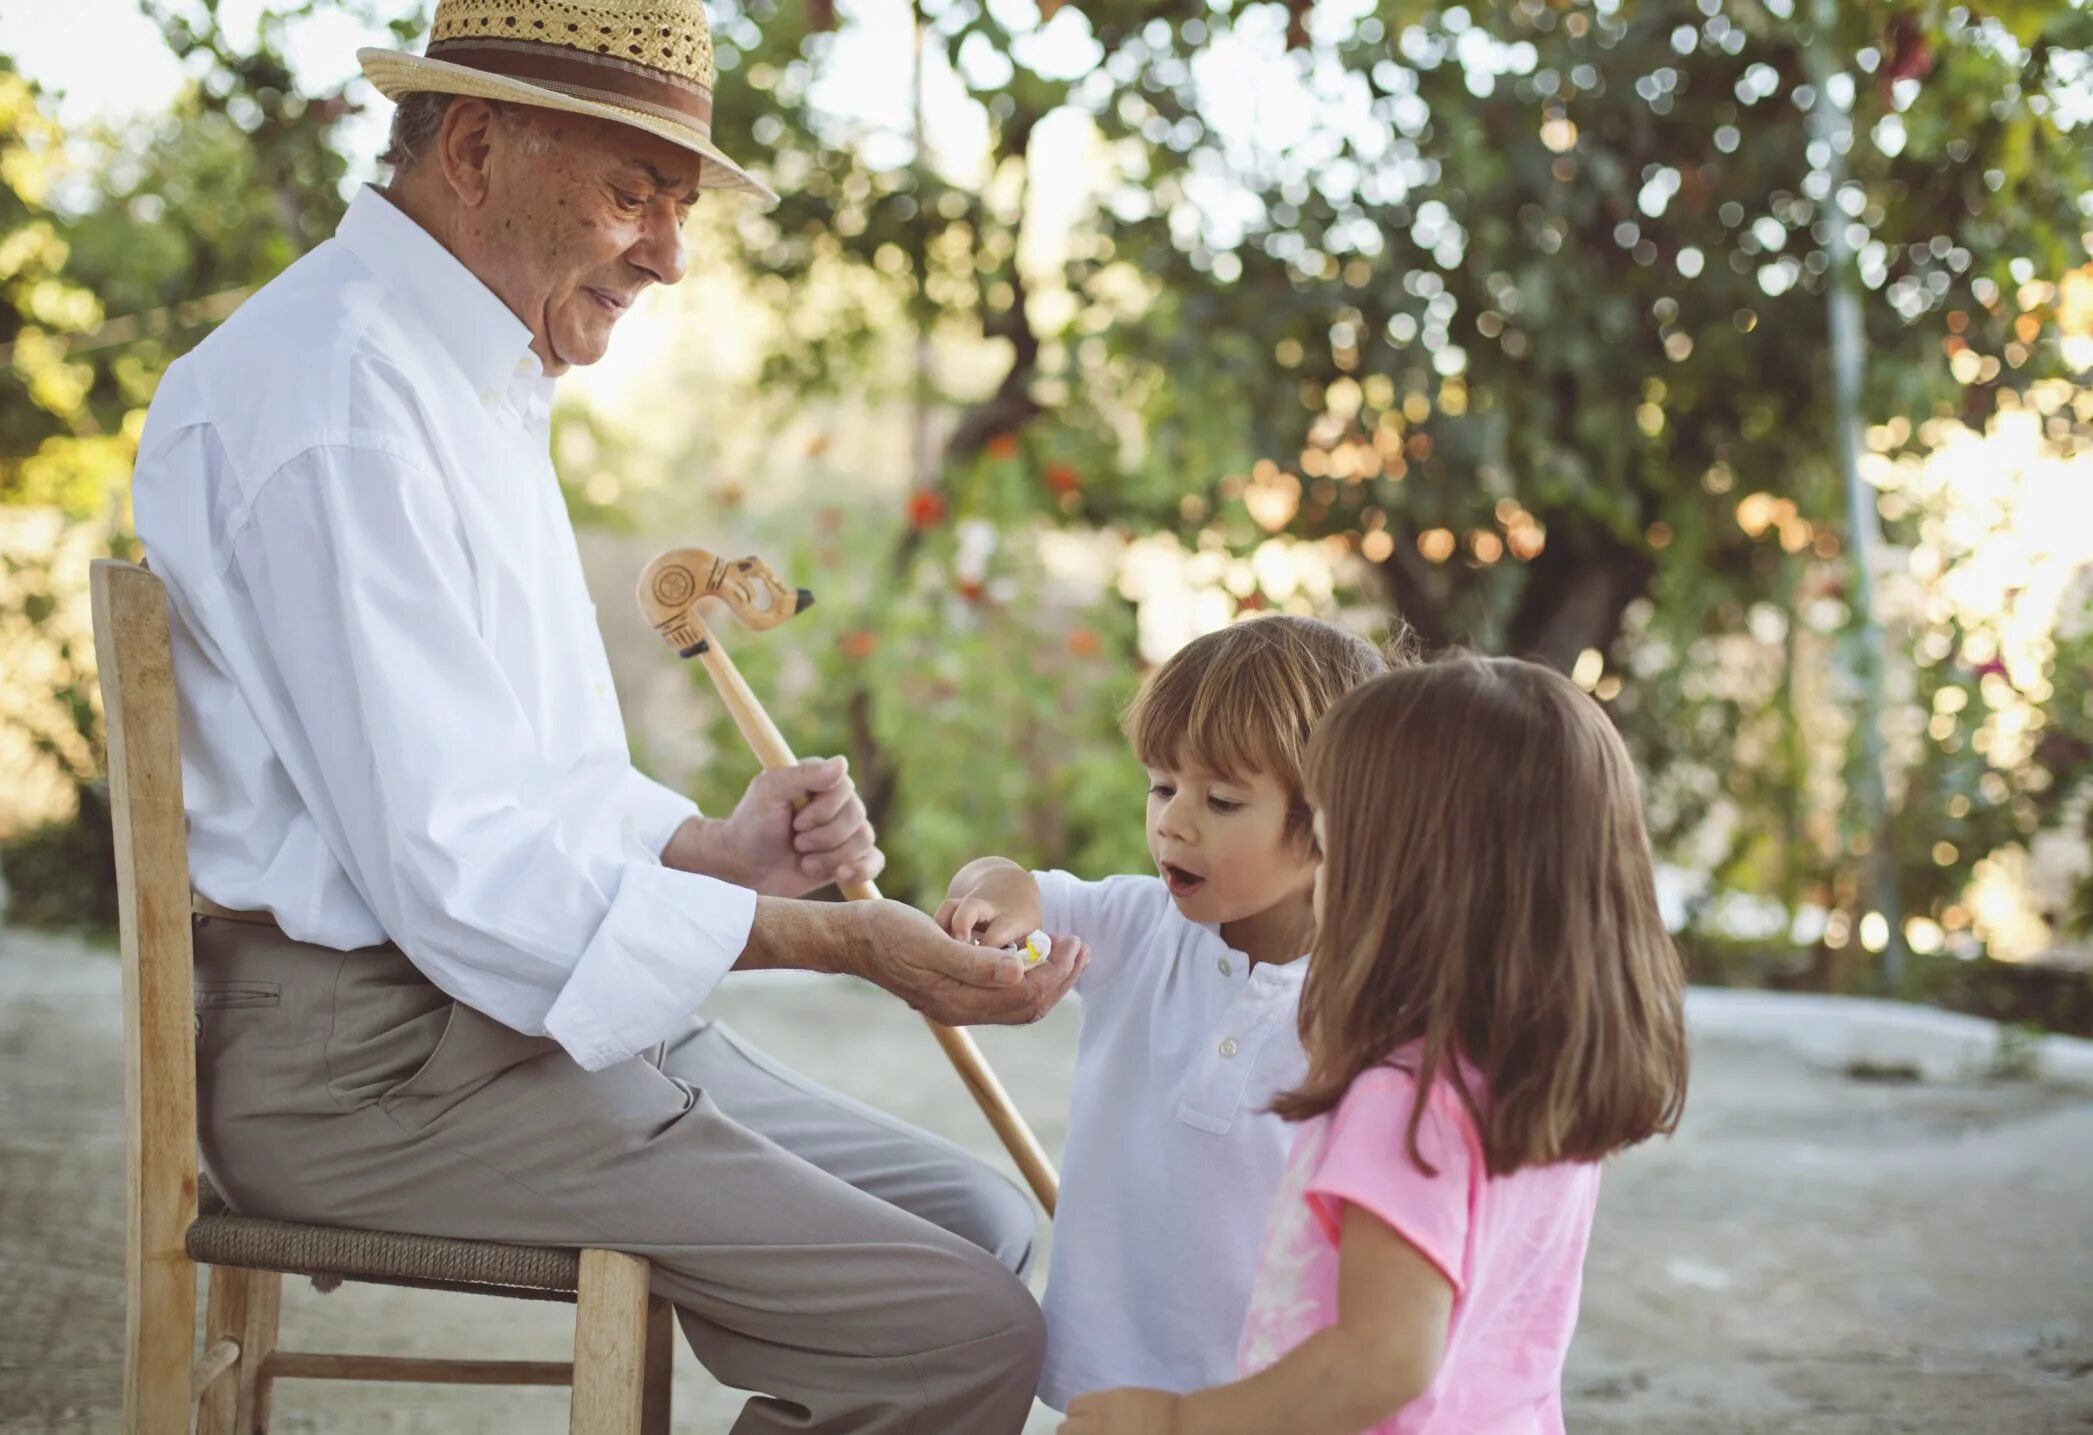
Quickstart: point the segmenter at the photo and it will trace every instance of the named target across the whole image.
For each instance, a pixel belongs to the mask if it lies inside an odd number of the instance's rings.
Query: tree
[[[104,312],[97,296],[66,273],[71,252],[62,218],[52,210],[51,192],[65,178],[64,137],[32,84],[0,56],[0,351],[8,359],[0,374],[0,502],[15,508],[32,504],[74,518],[97,509],[126,468],[134,433],[126,431],[121,406],[97,399],[105,375],[72,349],[101,326]],[[42,765],[45,784],[72,793],[85,831],[106,833],[107,815],[94,784],[100,728],[84,634],[64,622],[62,585],[53,582],[51,537],[10,526],[0,598],[0,643],[11,678],[4,714],[10,750]],[[83,875],[76,828],[34,834],[9,861],[30,916],[47,893],[63,908],[99,908],[112,884],[96,875],[107,846],[88,837]]]
[[[116,135],[65,136],[36,87],[0,56],[0,354],[0,507],[54,515],[62,546],[9,552],[0,620],[11,673],[33,674],[40,691],[21,695],[4,718],[71,795],[74,816],[11,840],[5,855],[17,914],[115,925],[106,800],[100,781],[100,715],[87,636],[69,609],[84,589],[79,564],[95,550],[130,555],[125,489],[148,405],[161,373],[254,289],[332,230],[342,211],[347,162],[336,131],[349,110],[343,96],[301,96],[282,53],[286,27],[319,7],[315,0],[264,11],[252,46],[228,34],[214,2],[182,8],[149,0],[143,6],[176,52],[203,74],[168,114]]]
[[[1841,781],[1813,783],[1795,664],[1825,665],[1834,708],[1857,666],[1851,641],[1790,641],[1759,682],[1723,681],[1718,668],[1759,630],[1847,632],[1845,528],[1832,435],[1825,294],[1835,224],[1858,255],[1869,363],[1863,411],[1914,450],[1939,415],[1981,426],[1996,407],[2064,374],[2055,280],[2085,264],[2090,149],[2054,103],[2093,37],[2086,7],[1996,6],[1985,19],[1889,2],[1841,6],[1838,33],[1820,36],[1784,2],[1524,3],[1356,9],[1097,1],[1062,8],[925,0],[925,34],[979,105],[989,153],[970,179],[847,132],[817,107],[829,12],[758,3],[718,11],[728,150],[770,154],[784,206],[742,226],[759,289],[800,313],[770,375],[791,396],[866,382],[876,351],[848,309],[807,312],[815,294],[894,289],[922,324],[1003,341],[1008,367],[958,406],[934,485],[951,514],[1208,534],[1240,552],[1271,532],[1341,540],[1366,560],[1381,596],[1430,639],[1540,655],[1609,697],[1648,771],[1671,849],[1705,837],[1710,801],[1734,816],[1710,862],[1725,880],[1860,913],[1849,870],[1875,835],[1837,816]],[[1109,169],[1094,216],[1074,235],[1059,304],[1019,264],[1042,125],[1071,111],[1095,126]],[[1900,843],[1918,910],[1940,914],[1985,847],[1975,841],[1943,867],[1921,835],[1946,819],[1921,804],[1981,786],[1987,759],[1936,745],[1917,756]],[[1837,193],[1813,109],[1847,108],[1856,134]],[[2093,442],[2086,415],[2065,405],[2054,441],[2067,451]],[[2003,836],[2025,828],[2010,793],[2051,780],[2038,763],[2009,783]],[[1890,522],[1893,544],[1916,541],[1919,513]],[[1256,105],[1297,122],[1274,138]]]
[[[814,620],[832,627],[796,737],[851,748],[912,895],[924,895],[955,844],[1001,819],[1042,860],[1132,861],[1114,719],[1134,630],[1118,600],[1073,605],[1041,565],[1040,532],[1175,535],[1223,570],[1241,608],[1289,601],[1247,557],[1269,540],[1347,552],[1366,596],[1438,641],[1542,655],[1608,700],[1647,770],[1662,845],[1717,881],[1864,925],[1852,869],[1876,834],[1845,816],[1856,634],[1830,415],[1824,293],[1839,236],[1860,256],[1874,471],[1892,550],[1936,551],[1937,497],[1902,495],[1893,479],[1959,423],[2038,412],[2046,442],[2066,452],[2093,443],[2093,408],[2071,384],[2070,294],[2085,290],[2089,149],[2054,101],[2093,44],[2089,9],[2011,2],[1981,18],[1877,0],[1840,7],[1837,33],[1819,35],[1782,0],[1521,0],[1448,8],[1098,0],[1036,12],[1022,0],[922,0],[922,44],[970,98],[986,144],[977,166],[823,108],[821,82],[843,55],[832,5],[725,0],[712,8],[722,81],[717,137],[728,152],[766,158],[784,202],[772,215],[732,217],[750,290],[773,306],[777,336],[749,407],[782,418],[841,395],[906,400],[916,380],[895,324],[993,357],[993,371],[935,374],[941,445],[903,515],[828,508],[809,552],[850,542],[890,556]],[[208,318],[195,299],[237,294],[330,230],[340,202],[339,97],[300,98],[281,60],[283,26],[310,4],[270,12],[253,47],[230,41],[212,4],[145,2],[175,47],[209,73],[180,116],[109,168],[92,205],[52,221],[71,283],[105,303],[106,370],[129,362],[135,397]],[[2070,642],[1997,672],[1985,621],[1912,604],[1891,614],[1901,824],[1890,833],[1906,904],[1945,926],[1975,862],[2044,821],[2071,822],[2088,727]],[[1090,135],[1089,207],[1068,236],[1043,231],[1049,135]],[[1837,185],[1818,114],[1846,110],[1856,135]],[[1977,742],[2008,728],[2041,741]]]

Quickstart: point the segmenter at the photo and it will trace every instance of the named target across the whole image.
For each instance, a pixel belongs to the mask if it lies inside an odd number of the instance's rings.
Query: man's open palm
[[[1028,971],[1015,953],[958,941],[926,915],[902,903],[887,901],[865,907],[870,947],[858,974],[885,988],[931,1019],[951,1026],[1024,1024],[1039,1020],[1059,1002],[1087,966],[1091,955],[1086,942],[1072,936],[1055,936],[1049,958]]]

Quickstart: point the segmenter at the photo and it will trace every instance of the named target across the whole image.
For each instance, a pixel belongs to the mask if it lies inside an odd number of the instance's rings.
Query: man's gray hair
[[[435,140],[454,96],[432,91],[414,91],[400,98],[393,115],[386,148],[379,157],[379,162],[399,173],[412,169]]]
[[[400,98],[393,115],[386,149],[379,155],[379,163],[389,166],[397,177],[413,170],[434,144],[451,105],[460,96],[432,91],[414,91]],[[549,153],[554,143],[535,123],[536,107],[489,100],[505,125],[518,135],[525,153],[536,155]]]

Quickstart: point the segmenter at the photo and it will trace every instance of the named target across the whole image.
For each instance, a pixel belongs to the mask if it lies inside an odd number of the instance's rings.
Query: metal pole
[[[928,261],[919,226],[913,257],[917,292],[914,298],[916,332],[913,353],[911,491],[931,486],[935,478],[930,436],[931,332],[929,302],[927,296]],[[926,154],[925,91],[924,79],[926,35],[920,0],[913,0],[911,7],[913,49],[910,88],[915,198],[919,206],[927,202],[929,167]]]
[[[1889,929],[1881,970],[1885,985],[1894,991],[1903,981],[1905,957],[1885,771],[1885,745],[1881,726],[1883,669],[1887,656],[1883,633],[1875,611],[1872,552],[1880,540],[1875,496],[1858,469],[1862,438],[1860,402],[1865,342],[1855,276],[1855,253],[1846,233],[1850,222],[1838,202],[1848,178],[1847,156],[1853,136],[1850,109],[1835,103],[1830,92],[1839,8],[1837,0],[1813,0],[1813,32],[1805,53],[1817,98],[1810,111],[1810,134],[1826,146],[1829,190],[1821,210],[1827,216],[1828,314],[1834,412],[1832,440],[1843,482],[1848,528],[1847,551],[1852,573],[1850,595],[1858,636],[1860,775],[1856,797],[1870,845],[1863,867],[1863,905],[1881,914]]]

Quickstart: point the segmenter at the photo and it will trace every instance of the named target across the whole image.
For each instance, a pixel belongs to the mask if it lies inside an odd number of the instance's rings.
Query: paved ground
[[[1862,1083],[1809,1067],[1778,1048],[1702,1041],[1686,1127],[1675,1140],[1629,1155],[1609,1174],[1567,1386],[1571,1429],[1607,1432],[2093,1431],[2093,1099],[2027,1085]],[[117,1428],[122,1164],[117,964],[108,955],[0,930],[0,1430],[113,1431]],[[806,1070],[989,1153],[993,1142],[914,1017],[877,993],[837,982],[736,983],[717,1014]],[[565,1309],[354,1286],[324,1297],[299,1284],[288,1292],[284,1342],[301,1348],[559,1358],[568,1339]],[[452,1391],[303,1384],[281,1389],[276,1430],[526,1435],[566,1428],[559,1392]],[[1030,1031],[984,1033],[984,1045],[1050,1144],[1058,1146],[1076,1023],[1072,1008]],[[679,1432],[724,1432],[736,1403],[683,1353],[677,1384]],[[1027,1435],[1054,1429],[1043,1410]]]

